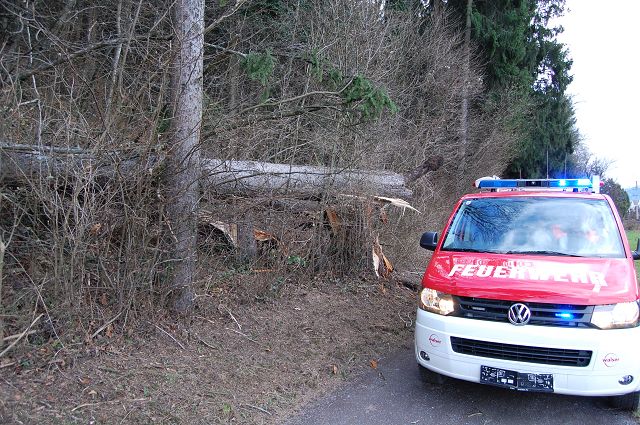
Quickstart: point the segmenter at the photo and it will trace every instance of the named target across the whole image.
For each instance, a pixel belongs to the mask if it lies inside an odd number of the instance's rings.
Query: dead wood
[[[252,161],[238,161],[214,159],[202,159],[202,191],[222,195],[254,196],[258,195],[283,196],[306,199],[319,198],[328,193],[365,194],[410,198],[412,193],[406,186],[405,176],[387,171],[342,169],[305,165],[294,165]],[[121,151],[103,151],[95,152],[72,148],[54,148],[0,143],[0,180],[29,181],[38,178],[74,177],[80,174],[97,178],[112,178],[118,175],[126,177],[142,171],[153,175],[163,168],[163,157],[157,154],[137,155]]]
[[[406,174],[406,183],[409,184],[414,182],[425,175],[429,172],[438,170],[444,163],[444,158],[439,155],[435,155],[430,157],[420,165]]]
[[[315,166],[281,164],[252,161],[227,161],[215,159],[208,159],[203,161],[203,170],[205,181],[213,191],[220,193],[253,196],[259,194],[270,193],[274,195],[282,195],[299,196],[303,198],[319,197],[324,193],[342,193],[388,195],[405,198],[411,197],[411,191],[405,187],[405,180],[402,175],[386,171],[339,169]]]
[[[412,290],[416,292],[422,287],[421,283],[422,277],[422,273],[404,271],[394,274],[394,278],[401,284],[407,288]]]

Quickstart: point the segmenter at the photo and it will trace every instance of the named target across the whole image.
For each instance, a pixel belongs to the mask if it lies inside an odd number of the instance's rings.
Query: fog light
[[[427,353],[423,351],[419,351],[421,352],[419,354],[422,359],[426,361],[429,361],[430,359]]]
[[[618,382],[622,385],[626,385],[630,384],[633,380],[634,379],[632,375],[625,375],[627,376],[623,376]]]

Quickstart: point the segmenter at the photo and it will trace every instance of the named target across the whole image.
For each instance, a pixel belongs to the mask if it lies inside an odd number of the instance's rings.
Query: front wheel
[[[426,383],[432,384],[441,385],[445,383],[447,379],[447,377],[443,375],[428,369],[418,364],[422,381]]]
[[[638,409],[640,402],[640,392],[633,392],[633,393],[617,396],[612,396],[608,398],[608,401],[611,406],[618,409],[630,411],[635,411]]]

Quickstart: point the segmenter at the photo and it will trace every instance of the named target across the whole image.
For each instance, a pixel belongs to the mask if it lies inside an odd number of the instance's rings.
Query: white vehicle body
[[[605,396],[620,395],[640,390],[640,328],[606,330],[565,328],[541,326],[515,326],[511,324],[444,316],[418,309],[416,325],[415,342],[416,359],[421,366],[446,376],[473,382],[480,382],[480,370],[483,365],[522,373],[543,374],[553,374],[554,393],[585,396]],[[545,364],[491,358],[454,352],[451,341],[452,337],[514,346],[591,351],[592,355],[588,364],[582,367]],[[626,376],[636,377],[630,384],[624,385],[620,382]]]

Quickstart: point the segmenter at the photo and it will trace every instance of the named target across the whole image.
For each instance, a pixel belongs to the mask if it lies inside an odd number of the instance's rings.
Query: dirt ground
[[[231,296],[222,290],[199,297],[194,315],[186,322],[163,317],[124,328],[109,326],[95,338],[62,344],[51,339],[38,344],[25,340],[12,356],[0,358],[0,423],[49,424],[179,423],[183,424],[277,424],[310,401],[350,380],[365,368],[375,368],[379,360],[411,342],[416,294],[400,284],[365,279],[348,281],[326,279],[304,283],[287,281],[274,292],[264,291],[261,296]]]

